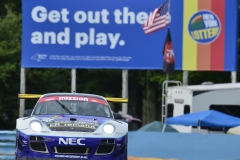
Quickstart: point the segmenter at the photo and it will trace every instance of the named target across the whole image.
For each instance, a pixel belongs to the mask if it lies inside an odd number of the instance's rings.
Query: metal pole
[[[163,123],[165,122],[168,114],[167,102],[168,88],[169,75],[167,73],[166,76],[166,86],[164,94],[165,92],[165,99],[162,100],[166,102],[164,102],[165,107],[163,108],[165,108],[164,111],[161,112],[165,112],[165,117]]]
[[[122,70],[122,98],[128,98],[128,70]],[[122,112],[123,114],[127,114],[127,103],[122,103]]]
[[[26,86],[25,88],[26,83],[25,68],[21,68],[20,73],[20,92],[21,94],[25,94],[26,90]],[[25,99],[20,99],[19,114],[19,118],[23,117],[23,115],[25,108]]]
[[[237,72],[236,71],[232,71],[231,74],[231,82],[233,83],[237,83]]]
[[[166,87],[165,94],[167,94],[168,85],[168,81],[166,84]],[[169,75],[167,73],[166,75],[166,81],[170,80],[169,79]]]
[[[76,92],[76,69],[71,69],[71,92]]]
[[[184,87],[186,85],[188,85],[188,76],[189,72],[187,71],[183,71],[183,83]]]

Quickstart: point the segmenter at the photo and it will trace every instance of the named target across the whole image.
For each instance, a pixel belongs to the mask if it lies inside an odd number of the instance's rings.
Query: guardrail
[[[18,97],[20,99],[37,99],[41,97],[43,95],[39,94],[19,94]],[[105,99],[109,102],[125,103],[128,103],[128,98],[117,98],[109,97],[105,97]]]
[[[0,159],[3,160],[11,160],[15,159],[15,146],[16,140],[15,142],[16,136],[15,131],[0,131]]]

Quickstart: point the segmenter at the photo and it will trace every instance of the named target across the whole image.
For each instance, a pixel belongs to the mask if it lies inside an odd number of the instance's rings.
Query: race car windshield
[[[53,100],[54,101],[47,101],[39,103],[35,107],[33,115],[42,115],[65,114],[83,115],[88,116],[94,116],[107,117],[112,118],[111,112],[109,106],[103,104],[92,102],[88,102],[72,100],[58,100],[58,102]],[[63,104],[66,108],[65,110],[62,106]],[[62,105],[58,104],[61,103]]]

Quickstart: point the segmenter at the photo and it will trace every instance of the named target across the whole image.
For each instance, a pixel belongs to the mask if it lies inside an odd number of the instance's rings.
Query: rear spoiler
[[[20,99],[36,99],[41,97],[43,95],[39,94],[19,94],[18,97]],[[109,102],[125,103],[129,102],[128,101],[128,98],[115,98],[105,97],[105,99]]]

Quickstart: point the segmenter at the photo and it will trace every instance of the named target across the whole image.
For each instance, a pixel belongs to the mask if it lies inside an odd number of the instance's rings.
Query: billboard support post
[[[25,94],[26,90],[26,73],[25,68],[21,68],[20,73],[20,92],[21,94]],[[23,117],[23,115],[25,108],[25,99],[20,99],[19,114],[19,118]]]
[[[71,92],[76,92],[76,69],[71,69]]]
[[[124,98],[128,98],[128,70],[122,70],[122,97]],[[123,114],[127,114],[127,103],[122,103],[122,112]]]
[[[187,71],[183,71],[183,84],[184,86],[188,85],[188,76],[189,72]]]
[[[232,83],[236,83],[237,81],[237,72],[236,71],[232,71],[231,74],[231,81]]]

